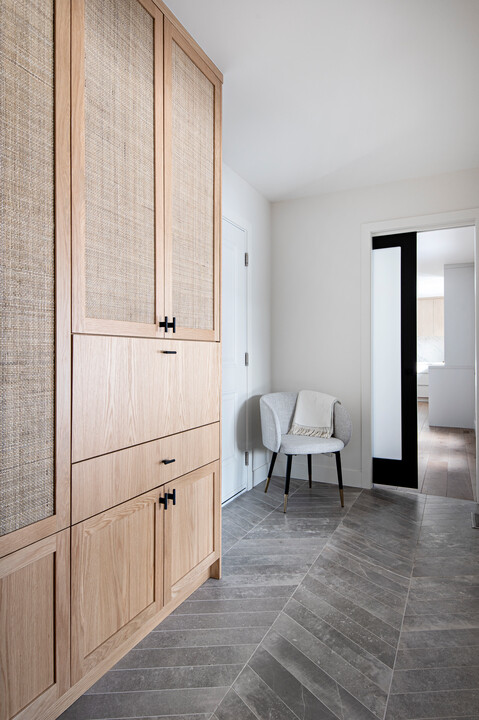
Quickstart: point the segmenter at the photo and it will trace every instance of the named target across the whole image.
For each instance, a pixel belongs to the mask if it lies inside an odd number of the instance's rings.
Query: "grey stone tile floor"
[[[266,495],[263,484],[235,499],[223,509],[223,579],[209,580],[61,716],[62,720],[115,720],[130,718],[156,720],[479,720],[479,531],[471,528],[470,515],[474,502],[377,488],[370,491],[345,488],[345,508],[341,510],[337,487],[292,480],[287,515],[283,513],[283,479],[274,478]]]

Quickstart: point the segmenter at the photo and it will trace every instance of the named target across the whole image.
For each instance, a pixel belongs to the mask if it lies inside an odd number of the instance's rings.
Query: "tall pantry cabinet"
[[[2,237],[0,347],[2,393],[0,483],[0,720],[55,718],[204,580],[220,575],[220,238],[221,75],[160,0],[6,0],[0,4],[1,233]]]

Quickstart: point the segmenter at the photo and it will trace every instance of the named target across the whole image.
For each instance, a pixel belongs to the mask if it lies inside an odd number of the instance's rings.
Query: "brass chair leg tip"
[[[283,512],[286,513],[287,509],[288,497],[289,496],[285,494],[284,497],[284,508]]]
[[[341,506],[342,507],[344,507],[344,498],[343,491],[341,488],[340,492]]]
[[[271,478],[269,476],[267,479],[266,485],[264,491],[266,493],[268,489],[270,481]]]

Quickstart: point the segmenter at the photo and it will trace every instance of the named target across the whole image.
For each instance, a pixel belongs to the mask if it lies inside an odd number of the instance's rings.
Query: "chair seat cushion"
[[[280,452],[293,455],[298,454],[302,455],[313,454],[330,453],[339,451],[344,448],[344,443],[340,440],[334,437],[328,438],[323,438],[285,434],[281,436],[281,441]]]

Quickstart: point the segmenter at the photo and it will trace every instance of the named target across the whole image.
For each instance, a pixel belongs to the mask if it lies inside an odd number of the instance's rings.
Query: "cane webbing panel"
[[[213,329],[214,297],[214,95],[214,85],[197,67],[177,44],[173,41],[172,54],[172,291],[173,313],[180,327],[199,329]]]
[[[52,515],[54,511],[54,144],[54,25],[52,0],[0,0],[0,230],[1,242],[0,273],[0,352],[1,381],[0,448],[0,535],[6,534]]]
[[[137,0],[85,0],[85,156],[86,192],[86,317],[146,323],[155,323],[154,130],[154,27],[152,18]]]

